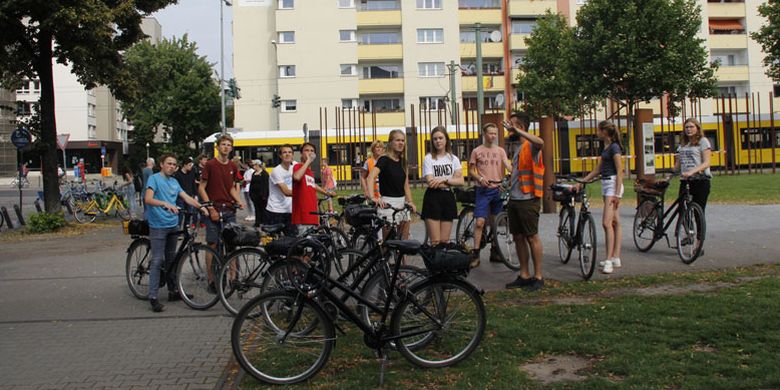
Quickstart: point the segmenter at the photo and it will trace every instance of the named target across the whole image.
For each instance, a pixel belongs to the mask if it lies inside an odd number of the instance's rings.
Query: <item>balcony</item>
[[[501,13],[501,9],[459,9],[459,24],[464,25],[473,25],[477,23],[485,24],[500,25],[502,24]]]
[[[401,26],[401,10],[381,10],[379,11],[365,11],[357,12],[357,27],[371,27],[394,26]]]
[[[749,69],[747,65],[740,65],[736,66],[721,66],[717,71],[715,75],[719,81],[749,81]]]
[[[747,49],[747,34],[733,34],[729,35],[715,34],[709,34],[708,45],[711,49]]]
[[[358,45],[358,61],[395,60],[402,59],[403,55],[402,44],[386,44],[364,45]]]
[[[500,92],[504,90],[504,75],[483,75],[483,81],[484,91],[488,92],[493,91]],[[477,76],[462,76],[461,78],[462,90],[465,92],[477,92]]]
[[[374,116],[370,113],[366,113],[365,120],[365,125],[367,129],[373,126],[380,127],[405,127],[405,114],[402,110],[398,112],[384,112],[375,114],[376,122],[374,124]]]
[[[509,16],[532,16],[543,15],[547,10],[551,10],[554,14],[557,10],[557,0],[538,0],[534,1],[524,0],[510,0],[509,7]]]
[[[403,78],[379,78],[375,79],[363,79],[359,80],[359,95],[370,94],[402,94],[404,91],[404,83]]]
[[[528,46],[525,41],[526,38],[530,37],[530,34],[511,34],[510,37],[510,50],[527,50]]]
[[[746,15],[745,7],[745,3],[708,3],[706,7],[707,7],[707,13],[709,17],[724,18],[744,18]]]
[[[482,54],[483,58],[502,58],[504,53],[503,48],[503,42],[483,42],[481,46]],[[476,58],[476,43],[460,43],[460,58]]]

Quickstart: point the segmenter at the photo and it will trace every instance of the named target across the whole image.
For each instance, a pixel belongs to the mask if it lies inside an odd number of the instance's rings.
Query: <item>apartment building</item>
[[[11,142],[11,134],[15,128],[14,124],[16,104],[15,92],[7,89],[0,88],[0,175],[5,176],[11,176],[16,172],[17,166],[17,150]]]
[[[501,110],[523,96],[515,89],[518,68],[527,50],[525,40],[546,10],[562,13],[575,25],[577,12],[588,0],[340,0],[311,2],[298,0],[239,0],[233,9],[234,74],[242,90],[242,98],[235,103],[235,126],[244,130],[301,129],[305,123],[310,128],[319,128],[322,119],[321,108],[328,107],[331,127],[334,107],[353,107],[376,112],[377,127],[400,127],[411,125],[410,105],[432,111],[450,103],[449,62],[453,61],[460,67],[454,72],[456,98],[461,108],[476,108],[477,82],[484,84],[486,110]],[[713,61],[721,61],[718,73],[720,92],[741,95],[752,92],[764,95],[776,88],[764,72],[761,48],[748,35],[762,26],[763,19],[756,13],[760,0],[699,0],[702,12],[701,36],[706,39]],[[483,81],[476,80],[476,35],[474,31],[478,22],[481,26]],[[718,112],[715,103],[709,102],[702,107],[702,115]],[[762,97],[762,110],[768,110],[768,100]],[[374,117],[369,115],[366,126],[373,126]],[[272,103],[278,96],[278,108]],[[658,108],[657,102],[648,107]]]
[[[132,127],[123,116],[120,104],[106,86],[99,86],[92,89],[86,89],[72,72],[71,66],[55,63],[53,70],[57,134],[69,134],[69,141],[66,148],[66,167],[70,168],[82,158],[89,173],[98,173],[102,167],[111,167],[117,174],[123,155],[128,154],[128,140]],[[24,79],[16,91],[17,117],[20,119],[31,115],[36,111],[40,95],[40,81],[36,79]],[[144,18],[141,25],[142,29],[152,42],[159,42],[162,36],[160,23],[154,18]],[[25,158],[33,169],[40,168],[40,162],[34,155]],[[63,159],[61,152],[58,156],[60,165]]]

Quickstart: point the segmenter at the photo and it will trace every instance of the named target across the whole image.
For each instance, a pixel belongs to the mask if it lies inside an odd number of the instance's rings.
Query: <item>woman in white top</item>
[[[444,126],[437,126],[431,132],[429,153],[425,157],[423,163],[423,174],[428,186],[424,196],[423,203],[422,216],[425,221],[426,227],[431,245],[449,241],[453,220],[457,218],[457,205],[451,187],[464,185],[461,162],[452,153],[451,141]]]

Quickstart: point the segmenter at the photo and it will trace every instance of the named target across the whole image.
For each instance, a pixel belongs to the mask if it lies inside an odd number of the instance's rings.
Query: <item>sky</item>
[[[196,42],[199,55],[205,55],[215,70],[219,73],[220,49],[220,0],[179,0],[177,4],[171,5],[151,15],[161,24],[163,36],[167,38],[175,37],[180,38],[186,33],[190,41]],[[232,7],[224,6],[224,50],[226,79],[232,78]]]

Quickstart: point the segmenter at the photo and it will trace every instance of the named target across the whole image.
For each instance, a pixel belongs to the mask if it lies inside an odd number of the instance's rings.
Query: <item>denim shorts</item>
[[[503,202],[500,196],[500,188],[492,188],[476,187],[476,198],[474,212],[474,218],[486,218],[491,214],[495,216],[503,210]]]
[[[202,219],[205,221],[206,229],[206,242],[210,244],[219,243],[219,234],[221,230],[221,222],[213,222],[210,218],[206,217]],[[223,211],[222,213],[224,222],[229,222],[236,223],[236,218],[235,213],[231,211]]]

